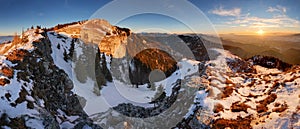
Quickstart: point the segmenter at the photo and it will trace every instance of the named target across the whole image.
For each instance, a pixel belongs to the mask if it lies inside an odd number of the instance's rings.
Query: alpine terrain
[[[124,28],[112,25],[107,21],[102,19],[93,19],[58,25],[51,28],[42,28],[38,26],[28,30],[17,36],[0,44],[0,127],[5,129],[12,128],[45,128],[49,129],[64,128],[95,128],[114,129],[127,128],[174,128],[191,129],[208,128],[219,129],[230,128],[235,129],[288,128],[295,129],[300,128],[300,65],[286,63],[274,57],[268,56],[256,55],[249,58],[240,58],[202,35],[192,34],[183,34],[135,33],[128,28]]]

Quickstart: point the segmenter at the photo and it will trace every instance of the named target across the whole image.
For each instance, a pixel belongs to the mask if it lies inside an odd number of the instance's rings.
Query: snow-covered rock
[[[215,60],[209,61],[206,73],[208,77],[201,81],[206,87],[207,93],[208,95],[200,100],[205,102],[200,104],[203,109],[197,110],[200,112],[211,112],[206,116],[212,119],[209,124],[214,128],[260,128],[299,128],[299,104],[300,100],[299,96],[300,92],[300,85],[299,83],[300,79],[299,66],[296,66],[289,70],[284,72],[275,68],[270,69],[258,65],[254,66],[255,72],[236,72],[236,70],[226,66],[226,59],[233,61],[236,59],[241,60],[227,52],[223,52],[223,50],[217,50],[221,51],[219,57]],[[199,122],[203,122],[200,118]],[[212,62],[215,65],[211,65]]]

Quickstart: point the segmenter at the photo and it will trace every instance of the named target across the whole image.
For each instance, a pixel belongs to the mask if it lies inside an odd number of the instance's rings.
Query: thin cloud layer
[[[232,16],[236,17],[240,15],[241,11],[241,9],[240,8],[226,9],[224,9],[221,5],[220,7],[211,11],[210,12],[210,13],[215,14],[221,16]]]
[[[288,17],[290,16],[284,15],[273,16],[272,18],[264,18],[252,16],[245,17],[238,19],[237,19],[230,23],[237,24],[243,24],[250,27],[256,28],[260,28],[277,27],[299,27],[299,21],[295,19]]]
[[[286,7],[285,7],[278,5],[275,7],[269,7],[267,10],[267,12],[271,12],[271,13],[275,12],[286,13],[287,11]]]
[[[233,18],[225,18],[225,22],[222,24],[230,26],[236,26],[252,28],[271,28],[286,27],[293,28],[300,27],[300,23],[299,20],[292,18],[287,15],[287,8],[279,5],[278,5],[274,7],[269,7],[265,10],[272,17],[259,17],[248,14],[241,14],[241,9],[239,8],[235,8],[227,10],[222,7],[218,9],[213,9],[215,10],[210,11],[210,13],[220,16],[236,16]]]

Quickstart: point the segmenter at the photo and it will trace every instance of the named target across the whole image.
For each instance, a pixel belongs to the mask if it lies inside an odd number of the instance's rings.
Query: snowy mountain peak
[[[63,35],[67,35],[69,37],[75,38],[79,38],[85,43],[90,43],[97,44],[99,47],[101,52],[103,52],[107,54],[108,55],[112,55],[115,57],[124,57],[125,51],[124,45],[121,44],[126,44],[127,40],[127,38],[131,33],[130,29],[120,27],[111,25],[109,22],[103,19],[92,19],[85,21],[72,23],[72,24],[61,25],[53,29],[56,32]]]
[[[32,51],[34,49],[33,42],[34,42],[42,38],[44,38],[44,36],[42,36],[42,34],[44,31],[40,29],[30,29],[25,32],[20,36],[14,36],[13,40],[12,41],[8,43],[0,44],[0,54],[2,55],[6,55],[16,49],[24,49],[30,51]]]

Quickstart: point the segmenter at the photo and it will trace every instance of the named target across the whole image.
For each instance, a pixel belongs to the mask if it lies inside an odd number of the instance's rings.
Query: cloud
[[[236,16],[238,13],[238,17],[231,18],[230,20],[226,21],[225,20],[225,24],[230,25],[238,25],[243,27],[260,28],[266,28],[285,27],[300,27],[300,21],[296,19],[289,17],[286,13],[288,8],[278,5],[275,7],[269,7],[267,10],[267,12],[274,13],[274,15],[272,17],[268,18],[263,17],[251,16],[250,13],[246,14],[240,14],[240,11],[236,11]],[[221,8],[217,10],[213,10],[217,12],[218,13],[222,12],[219,10],[223,10],[223,15],[233,11],[235,9],[230,10],[226,10],[224,11],[225,10]],[[234,16],[232,15],[230,15],[230,16]]]
[[[236,17],[240,16],[241,12],[241,8],[226,9],[224,9],[221,5],[220,7],[211,11],[210,12],[210,13],[215,14],[221,16],[232,16]]]
[[[300,22],[298,20],[288,17],[290,16],[284,15],[277,15],[279,16],[274,16],[271,18],[265,18],[252,16],[242,17],[238,19],[236,19],[230,22],[228,22],[226,23],[233,24],[243,24],[243,26],[247,25],[247,26],[255,28],[262,28],[279,27],[300,27]]]
[[[277,7],[267,7],[269,8],[265,11],[269,12],[274,13],[272,12],[286,13],[287,12],[287,8],[279,5],[275,6]]]
[[[298,18],[294,17],[290,17],[288,14],[288,8],[278,5],[271,7],[265,8],[266,12],[265,13],[265,17],[263,16],[256,16],[255,13],[250,14],[250,12],[246,13],[241,13],[241,8],[237,8],[225,9],[222,6],[216,9],[212,10],[207,13],[209,13],[221,16],[228,16],[223,18],[222,18],[221,22],[218,22],[215,26],[219,29],[223,30],[222,29],[226,30],[226,29],[230,28],[230,31],[241,31],[241,29],[246,30],[244,31],[252,32],[258,29],[267,28],[269,28],[265,30],[295,30],[300,28],[300,21]]]

